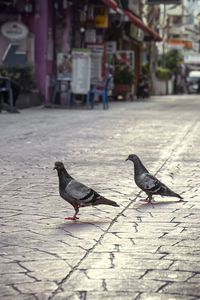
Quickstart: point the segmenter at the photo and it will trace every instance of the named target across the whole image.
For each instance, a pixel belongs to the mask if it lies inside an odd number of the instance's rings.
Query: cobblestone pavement
[[[185,96],[154,97],[144,102],[110,103],[110,110],[104,111],[100,105],[93,110],[69,110],[34,108],[24,110],[19,114],[1,113],[0,118],[0,143],[1,147],[0,162],[1,183],[0,188],[1,218],[0,261],[0,299],[9,300],[30,300],[34,299],[49,300],[60,300],[64,299],[77,300],[111,299],[140,300],[148,299],[159,300],[189,300],[200,299],[200,199],[199,195],[200,177],[200,160],[199,156],[200,136],[200,96]],[[58,195],[58,177],[53,169],[56,160],[63,161],[69,173],[78,180],[94,188],[103,195],[119,203],[121,207],[100,206],[80,209],[79,221],[75,222],[63,218],[73,215],[73,208]],[[179,202],[174,198],[156,196],[153,205],[139,201],[140,195],[144,196],[136,186],[133,180],[133,163],[124,161],[130,153],[137,153],[148,169],[170,187],[184,197],[185,202]]]

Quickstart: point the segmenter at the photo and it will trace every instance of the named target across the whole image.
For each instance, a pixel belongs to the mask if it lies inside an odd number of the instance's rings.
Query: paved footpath
[[[68,300],[117,300],[121,299],[130,300],[191,300],[200,299],[200,137],[200,96],[154,97],[144,102],[110,103],[110,110],[104,111],[100,105],[93,110],[69,110],[34,108],[24,110],[19,114],[0,113],[0,173],[1,177],[0,192],[1,213],[0,218],[0,299],[7,300]],[[100,206],[80,209],[79,221],[75,222],[63,219],[73,215],[73,208],[59,197],[57,173],[52,169],[56,160],[63,161],[69,173],[78,180],[94,188],[103,195],[119,203],[121,207]],[[170,187],[184,197],[185,202],[180,202],[175,198],[163,198],[156,196],[154,204],[147,204],[138,200],[144,195],[136,186],[133,179],[133,164],[124,160],[132,153],[137,154],[149,170]]]

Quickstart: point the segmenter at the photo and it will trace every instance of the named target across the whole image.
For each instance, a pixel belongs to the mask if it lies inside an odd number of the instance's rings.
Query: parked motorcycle
[[[142,98],[145,99],[143,98],[148,98],[149,96],[149,90],[150,84],[149,86],[149,81],[146,76],[143,76],[139,78],[137,89],[137,93],[136,95],[138,99]]]

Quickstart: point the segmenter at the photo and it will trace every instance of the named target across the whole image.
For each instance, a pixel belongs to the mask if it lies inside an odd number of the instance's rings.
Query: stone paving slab
[[[199,283],[200,265],[199,219],[200,203],[199,193],[200,179],[199,166],[200,127],[199,112],[200,104],[198,95],[183,96],[153,97],[147,101],[135,102],[114,102],[110,104],[110,110],[103,111],[99,105],[93,110],[67,110],[36,108],[24,110],[19,114],[0,113],[0,142],[1,146],[0,165],[1,182],[0,189],[0,204],[1,208],[0,227],[1,234],[0,245],[0,298],[8,300],[60,300],[64,299],[77,300],[109,299],[142,300],[194,300],[200,297]],[[75,178],[93,188],[103,195],[121,204],[118,208],[102,206],[84,208],[80,210],[79,221],[75,222],[63,219],[73,214],[73,208],[60,197],[58,191],[58,179],[53,167],[56,160],[63,161],[69,173]],[[124,161],[130,153],[137,153],[147,168],[161,180],[184,197],[184,202],[180,202],[173,198],[162,198],[157,196],[151,205],[138,200],[145,195],[135,185],[133,178],[133,164]]]

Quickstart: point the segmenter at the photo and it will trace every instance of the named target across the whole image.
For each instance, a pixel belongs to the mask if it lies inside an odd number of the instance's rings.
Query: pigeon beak
[[[52,169],[55,170],[57,168],[55,167]]]
[[[124,161],[128,161],[130,159],[128,158]]]

